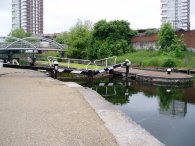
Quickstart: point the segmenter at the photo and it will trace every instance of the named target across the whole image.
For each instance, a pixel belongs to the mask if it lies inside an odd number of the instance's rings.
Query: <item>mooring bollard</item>
[[[131,63],[127,58],[125,61],[126,71],[126,75],[125,73],[126,77],[127,79],[128,77],[129,71],[129,67]]]
[[[56,59],[53,63],[54,67],[54,79],[58,78],[57,77],[58,69],[58,61]]]
[[[171,74],[171,68],[168,68],[167,70],[167,74]]]

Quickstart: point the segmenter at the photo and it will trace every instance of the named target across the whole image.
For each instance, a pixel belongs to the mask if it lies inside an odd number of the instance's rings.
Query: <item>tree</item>
[[[170,52],[171,50],[171,44],[172,46],[174,39],[175,41],[175,30],[173,29],[171,24],[169,23],[164,23],[161,27],[159,34],[159,41],[160,49],[161,51]]]
[[[29,32],[26,32],[25,30],[21,28],[18,28],[14,30],[10,33],[10,36],[19,38],[23,38],[32,36],[33,35]]]
[[[55,39],[55,41],[61,44],[66,44],[67,43],[67,39],[66,41],[68,33],[67,32],[63,32],[63,33],[58,34]]]
[[[131,30],[129,26],[129,23],[126,21],[120,20],[122,21],[116,20],[108,22],[105,20],[101,20],[95,24],[94,29],[92,34],[91,45],[88,51],[88,57],[91,59],[102,58],[109,57],[115,55],[121,55],[130,51],[130,38],[135,35],[135,31]]]
[[[94,28],[93,37],[98,40],[99,38],[99,40],[103,40],[109,37],[115,39],[115,40],[122,39],[128,40],[131,37],[135,35],[135,31],[131,30],[129,26],[129,23],[127,21],[121,20],[122,21],[116,20],[108,22],[105,20],[101,20],[95,24]]]
[[[184,51],[186,46],[184,42],[183,36],[182,35],[179,39],[175,32],[175,30],[173,29],[171,24],[169,23],[164,23],[161,27],[159,34],[158,33],[159,38],[159,42],[158,42],[160,46],[160,50],[164,52],[171,52],[175,54],[176,56],[180,56],[182,52],[183,51]]]
[[[67,42],[68,46],[68,56],[70,57],[82,59],[87,58],[87,49],[89,48],[91,37],[91,27],[89,23],[89,21],[85,21],[83,24],[83,22],[79,20],[75,26],[70,29],[70,32],[68,32],[65,38],[65,42]]]

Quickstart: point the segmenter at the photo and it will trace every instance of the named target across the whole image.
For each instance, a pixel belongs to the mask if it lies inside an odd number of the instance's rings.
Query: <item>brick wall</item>
[[[194,48],[195,50],[195,30],[191,31],[183,32],[178,32],[178,35],[184,34],[184,39],[187,46],[187,48]]]
[[[136,36],[131,39],[131,41],[133,44],[133,46],[135,46],[139,44],[139,46],[144,46],[143,48],[144,48],[148,47],[143,45],[146,45],[152,43],[156,43],[158,41],[158,37],[157,34],[153,34],[155,35],[143,36]],[[187,48],[193,48],[195,51],[195,30],[191,30],[193,31],[178,32],[177,34],[180,36],[182,34],[184,34],[184,40],[187,46]]]

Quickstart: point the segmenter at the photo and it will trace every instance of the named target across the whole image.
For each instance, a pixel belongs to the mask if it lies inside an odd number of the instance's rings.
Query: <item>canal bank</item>
[[[163,145],[151,135],[130,119],[126,118],[123,114],[114,108],[111,104],[107,102],[98,94],[94,91],[82,87],[74,83],[66,83],[54,80],[41,73],[29,70],[22,70],[5,68],[1,68],[0,71],[0,124],[0,141],[1,145],[55,145],[72,145],[77,146],[106,145],[156,145]]]
[[[176,73],[171,71],[171,68],[169,72],[167,71],[162,71],[144,70],[132,68],[130,68],[128,72],[128,73],[127,77],[135,79],[142,82],[159,85],[169,85],[175,86],[173,85],[180,86],[186,86],[193,85],[193,76],[191,75],[186,74],[182,73]],[[117,68],[116,70],[115,68],[114,75],[126,76],[125,75],[126,73],[126,69],[124,68]]]

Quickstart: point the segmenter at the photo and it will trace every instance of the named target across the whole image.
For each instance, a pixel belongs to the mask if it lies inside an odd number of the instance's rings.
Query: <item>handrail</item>
[[[79,61],[88,62],[88,63],[85,68],[87,71],[88,69],[88,67],[91,63],[91,61],[89,60],[78,59],[64,58],[49,56],[47,58],[50,63],[50,66],[53,66],[53,61],[59,59],[63,60],[67,60],[68,65],[67,66],[69,69],[70,67],[71,61]]]
[[[64,58],[49,56],[47,58],[50,63],[50,66],[53,66],[53,61],[59,59],[63,60],[67,60],[67,67],[70,68],[71,61],[79,61],[90,62],[86,65],[85,69],[88,70],[88,67],[92,62],[89,60],[78,59]],[[115,65],[116,63],[117,56],[116,58],[116,56],[112,56],[112,57],[104,58],[106,59],[95,60],[93,63],[96,67],[95,68],[96,71],[98,66],[97,63],[97,62],[102,61],[106,61],[106,67],[108,67],[108,59],[112,59],[112,58],[115,60],[112,62],[115,62],[111,65]]]
[[[97,70],[97,66],[96,62],[103,61],[105,60],[106,62],[106,67],[108,67],[108,59],[114,58],[114,64],[113,65],[117,64],[116,63],[116,61],[117,57],[115,56],[111,56],[113,57],[110,57],[98,60],[95,60],[94,63],[96,67],[96,71]]]

